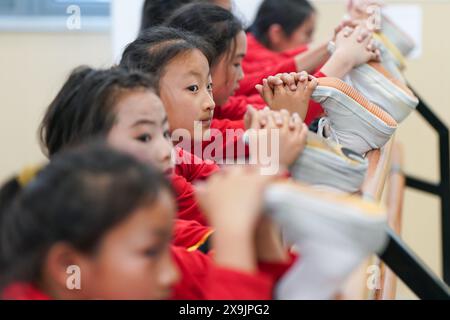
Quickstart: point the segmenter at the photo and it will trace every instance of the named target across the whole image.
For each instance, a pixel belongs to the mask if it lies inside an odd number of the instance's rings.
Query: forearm
[[[220,225],[220,227],[216,229],[213,240],[213,246],[215,253],[215,260],[217,265],[228,268],[245,272],[255,272],[257,269],[257,263],[256,258],[254,233],[237,227]]]
[[[296,64],[297,72],[306,71],[309,73],[313,73],[323,64],[331,57],[328,51],[328,43],[324,43],[311,48],[307,51],[297,55],[294,59]]]
[[[287,252],[282,243],[282,238],[280,229],[268,218],[263,218],[257,230],[256,237],[256,251],[258,262],[271,263],[284,263],[290,259]]]
[[[353,69],[353,63],[347,59],[345,52],[341,51],[336,51],[322,68],[321,72],[325,74],[329,77],[333,77],[342,79],[345,75]]]

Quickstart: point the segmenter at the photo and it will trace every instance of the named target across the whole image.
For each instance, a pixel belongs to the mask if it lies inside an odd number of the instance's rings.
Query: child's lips
[[[171,296],[172,298],[173,293],[173,289],[171,288],[166,288],[168,289],[163,289],[160,293],[159,298],[158,296],[157,300],[166,300],[170,299]]]
[[[212,122],[212,118],[209,118],[205,120],[201,120],[202,126],[205,127],[210,127],[210,126]]]
[[[174,171],[172,167],[170,167],[164,170],[164,174],[168,176],[172,175]]]

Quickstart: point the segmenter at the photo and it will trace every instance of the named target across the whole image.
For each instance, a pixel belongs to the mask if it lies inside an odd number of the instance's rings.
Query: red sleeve
[[[239,97],[230,97],[226,103],[222,106],[217,106],[214,111],[214,118],[219,120],[223,119],[234,120],[243,120],[244,116],[247,111],[247,107],[248,105],[246,100]]]
[[[317,78],[321,78],[328,77],[320,70],[316,72],[313,76]]]
[[[312,100],[310,100],[309,104],[309,108],[304,122],[309,126],[313,121],[320,117],[324,114],[324,111],[321,105],[318,103]]]
[[[203,142],[203,154],[207,157],[210,155],[223,162],[220,164],[225,163],[226,159],[232,159],[236,160],[240,158],[248,158],[249,154],[249,147],[244,143],[243,138],[245,131],[245,127],[244,120],[236,121],[213,119],[211,126],[211,140]]]
[[[188,182],[192,183],[196,181],[200,181],[205,180],[215,173],[221,169],[215,164],[209,161],[205,161],[190,153],[180,148],[175,148],[175,152],[177,152],[181,162],[177,163],[175,167],[175,173],[180,176],[184,177]]]
[[[215,129],[218,130],[223,134],[225,134],[227,129],[231,129],[236,130],[238,129],[245,130],[245,125],[244,120],[240,120],[218,119],[214,119],[211,123],[211,129]]]
[[[268,67],[276,65],[281,61],[287,59],[291,59],[304,52],[308,50],[308,46],[302,46],[295,49],[282,52],[275,52],[267,48],[256,39],[253,34],[249,32],[247,35],[247,42],[248,50],[243,62],[243,67],[245,72],[252,73],[256,71],[261,70],[261,68]]]
[[[178,207],[177,218],[182,220],[195,221],[202,225],[207,226],[208,224],[207,220],[200,209],[198,205],[197,201],[195,197],[195,190],[193,186],[182,177],[176,174],[172,174],[171,179],[172,185],[175,191],[176,197],[176,202]]]
[[[243,120],[245,115],[247,111],[247,106],[251,105],[256,109],[263,109],[266,105],[260,94],[256,94],[251,96],[236,96],[230,97],[226,103],[222,106],[216,107],[214,111],[214,118],[217,119],[239,120]]]
[[[256,84],[261,84],[264,78],[281,73],[285,73],[296,72],[297,67],[294,58],[290,58],[288,59],[280,59],[281,62],[271,65],[261,66],[257,69],[259,70],[252,73],[246,73],[243,79],[239,83],[240,87],[234,95],[252,95],[257,94],[257,90],[255,88]]]
[[[212,258],[198,251],[188,252],[180,248],[172,248],[173,256],[181,274],[181,280],[174,288],[173,300],[268,300],[272,298],[272,294],[274,282],[271,277],[263,273],[250,274],[220,267],[215,265]]]
[[[213,229],[209,227],[202,225],[196,221],[192,221],[176,219],[175,221],[174,228],[172,244],[175,246],[184,248],[190,250],[195,250],[202,246],[213,233]]]
[[[1,300],[13,300],[26,301],[37,300],[35,301],[42,300],[53,300],[43,292],[39,290],[34,286],[30,284],[20,283],[16,283],[7,287],[3,292],[1,296]]]
[[[289,256],[288,260],[284,263],[270,263],[260,262],[258,265],[259,270],[262,272],[267,274],[271,276],[275,283],[277,283],[287,272],[299,258],[297,255],[290,253],[289,252]]]
[[[309,125],[315,120],[320,117],[324,114],[324,110],[320,104],[312,100],[311,100],[309,104],[309,108],[305,119],[305,124]],[[317,78],[322,78],[327,76],[323,73],[324,72],[319,71],[313,75]]]

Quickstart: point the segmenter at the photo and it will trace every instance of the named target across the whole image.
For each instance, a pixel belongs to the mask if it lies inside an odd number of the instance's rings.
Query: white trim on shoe
[[[346,76],[344,80],[364,95],[364,96],[387,112],[398,122],[402,121],[417,107],[419,100],[415,97],[413,97],[399,87],[377,70],[368,64],[364,64],[355,68]]]

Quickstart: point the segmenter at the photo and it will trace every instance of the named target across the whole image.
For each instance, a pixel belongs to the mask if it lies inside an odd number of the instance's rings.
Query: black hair
[[[121,59],[120,66],[131,70],[137,70],[149,74],[154,78],[158,93],[159,91],[159,82],[165,71],[166,66],[175,58],[179,56],[190,52],[194,50],[200,50],[205,56],[209,64],[211,63],[212,51],[211,47],[203,40],[199,37],[193,34],[173,28],[163,27],[157,27],[145,30],[139,35],[137,39],[128,45],[125,50]]]
[[[211,63],[214,67],[223,55],[232,52],[233,45],[235,48],[235,39],[239,32],[244,31],[244,27],[241,21],[229,11],[221,7],[211,4],[194,4],[184,6],[175,12],[166,20],[165,25],[194,33],[200,36],[212,46],[214,50],[214,54]]]
[[[301,26],[316,10],[308,0],[264,0],[259,9],[252,25],[249,30],[256,38],[260,42],[269,49],[271,45],[267,35],[270,27],[275,24],[279,24],[286,36],[291,36],[297,28]]]
[[[47,156],[52,156],[66,147],[76,146],[84,142],[88,138],[105,136],[113,126],[115,119],[115,113],[111,112],[123,91],[143,88],[154,92],[154,81],[149,76],[135,71],[131,72],[117,67],[105,70],[97,70],[87,67],[79,67],[73,71],[64,85],[48,108],[39,128],[39,136],[42,149]]]
[[[20,193],[35,177],[42,168],[42,166],[34,166],[30,167],[24,168],[20,174],[14,176],[5,182],[0,188],[0,220],[4,213],[8,210],[10,206],[14,201]]]
[[[206,0],[146,0],[143,6],[142,15],[141,27],[141,31],[150,28],[157,26],[162,25],[166,18],[170,16],[176,9],[188,3],[204,1]]]
[[[41,278],[42,267],[49,249],[57,243],[65,243],[84,254],[94,254],[105,233],[121,223],[138,208],[152,205],[164,189],[173,195],[169,183],[162,174],[148,165],[143,164],[131,157],[102,145],[95,144],[67,151],[55,156],[47,167],[40,171],[36,178],[24,188],[9,209],[0,218],[0,285],[3,287],[13,282],[36,284]]]
[[[22,187],[19,182],[17,177],[13,177],[7,181],[1,186],[0,191],[0,219],[3,214],[6,211],[22,189]]]
[[[167,17],[168,17],[181,6],[191,3],[199,3],[204,2],[215,3],[215,0],[146,0],[143,6],[142,12],[141,27],[141,31],[150,28],[162,25]]]

